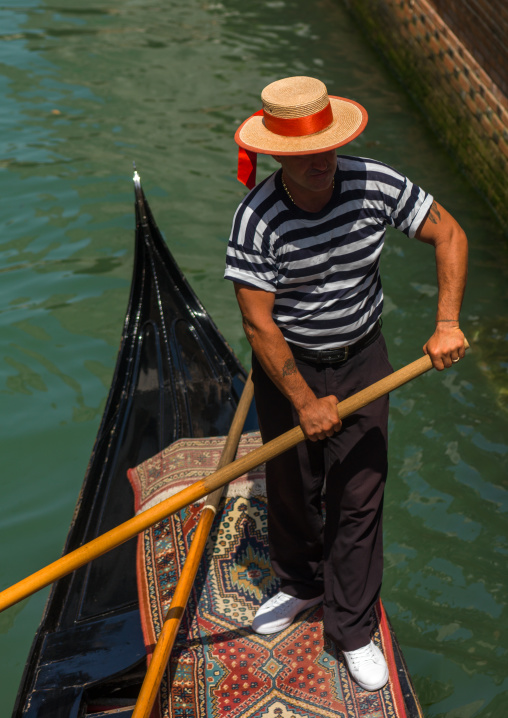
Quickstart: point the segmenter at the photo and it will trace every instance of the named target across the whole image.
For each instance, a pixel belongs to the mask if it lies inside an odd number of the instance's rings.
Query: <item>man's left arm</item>
[[[430,356],[434,367],[439,370],[450,367],[453,363],[465,355],[465,340],[459,324],[459,316],[466,284],[467,274],[468,242],[465,233],[455,219],[440,205],[434,201],[428,214],[416,233],[416,237],[421,241],[433,245],[435,249],[438,289],[438,302],[435,331],[423,347],[424,352]]]

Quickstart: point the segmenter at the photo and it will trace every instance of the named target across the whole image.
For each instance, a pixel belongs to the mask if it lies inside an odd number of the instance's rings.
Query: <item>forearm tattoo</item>
[[[297,368],[295,362],[293,358],[288,358],[290,359],[287,359],[283,366],[282,371],[282,376],[284,377],[288,376],[297,372]]]
[[[254,328],[245,315],[242,315],[242,320],[244,331],[249,342],[252,343],[252,341],[255,335]]]
[[[437,203],[434,200],[433,202],[429,212],[429,219],[432,223],[437,224],[441,219],[441,215],[439,211]]]

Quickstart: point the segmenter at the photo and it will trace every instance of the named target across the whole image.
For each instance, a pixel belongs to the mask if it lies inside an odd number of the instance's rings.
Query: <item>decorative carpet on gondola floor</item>
[[[333,718],[400,718],[407,715],[398,676],[390,630],[381,602],[376,607],[376,628],[372,639],[382,648],[390,668],[390,680],[385,688],[377,692],[367,693],[349,678],[342,655],[323,633],[321,606],[303,612],[287,630],[263,637],[251,631],[250,623],[262,600],[278,591],[277,580],[271,571],[267,547],[266,504],[263,466],[229,484],[223,507],[215,520],[169,663],[152,718]],[[201,505],[193,504],[145,531],[138,539],[137,573],[142,625],[149,659],[158,636],[198,521]],[[215,470],[224,444],[224,437],[180,440],[128,473],[135,495],[136,512],[140,512]],[[260,445],[259,433],[243,435],[237,456],[241,456]],[[404,683],[404,691],[412,690],[410,683]]]

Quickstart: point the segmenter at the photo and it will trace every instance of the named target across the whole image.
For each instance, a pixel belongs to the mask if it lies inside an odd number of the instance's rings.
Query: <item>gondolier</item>
[[[283,672],[293,671],[293,651],[300,643],[299,627],[265,643],[248,656],[259,666],[254,679],[238,699],[238,656],[245,653],[242,617],[251,606],[251,591],[245,591],[245,557],[254,573],[265,576],[265,528],[266,502],[262,496],[228,498],[221,507],[218,532],[229,535],[207,571],[199,601],[184,613],[218,501],[217,491],[225,482],[209,485],[225,470],[228,482],[249,473],[258,469],[281,448],[258,445],[257,419],[253,411],[242,425],[250,398],[250,380],[182,273],[162,238],[135,171],[136,236],[133,279],[113,381],[63,555],[54,562],[0,592],[0,613],[55,581],[28,658],[12,718],[48,718],[120,713],[140,717],[179,714],[184,703],[186,716],[194,718],[237,712],[238,703],[271,714],[283,705],[288,715],[305,707],[308,714],[320,718],[335,714],[363,717],[368,706],[359,694],[351,707],[349,679],[327,655],[321,626],[315,628],[311,650],[305,650],[305,665],[327,662],[326,674],[317,693],[311,671],[295,693],[292,679],[283,687],[265,650],[277,654],[284,643]],[[376,638],[386,646],[390,660],[390,687],[385,694],[386,717],[420,718],[421,712],[395,636],[380,600],[376,606]],[[430,369],[428,357],[421,358],[352,398],[340,409],[344,418],[358,410],[375,394],[379,397]],[[239,452],[244,457],[214,472],[221,446],[221,465],[231,456],[243,425],[245,432]],[[168,645],[177,639],[178,647],[163,674]],[[131,539],[140,529],[140,519],[146,528],[139,537],[136,559]],[[221,679],[204,691],[208,675],[221,673]],[[132,503],[125,485],[125,466],[135,496]],[[141,667],[145,652],[151,655],[146,675]],[[260,530],[246,530],[254,513]],[[292,433],[296,444],[304,438],[298,426]],[[189,630],[177,630],[187,612]],[[165,675],[169,689],[157,690]],[[206,412],[200,398],[206,385]],[[118,525],[103,534],[105,523]],[[226,607],[235,594],[235,609]],[[206,494],[205,507],[195,505]],[[109,583],[104,591],[105,569]],[[241,399],[236,390],[243,385]]]
[[[252,189],[237,209],[228,246],[225,278],[233,280],[246,334],[253,350],[253,378],[261,433],[265,443],[299,423],[309,440],[267,464],[268,518],[271,562],[280,582],[280,592],[261,606],[252,624],[255,631],[266,634],[285,629],[299,612],[324,600],[324,629],[344,653],[351,675],[366,690],[378,690],[389,678],[383,654],[371,641],[372,609],[380,593],[382,577],[382,503],[387,471],[388,398],[381,398],[340,423],[335,404],[391,372],[381,326],[383,299],[379,265],[387,225],[434,246],[439,288],[435,331],[423,348],[438,371],[465,356],[464,337],[459,325],[459,314],[466,281],[467,240],[457,221],[426,192],[393,168],[375,160],[336,154],[336,149],[360,135],[368,121],[365,109],[352,100],[329,95],[323,83],[313,78],[293,77],[273,82],[262,91],[263,109],[245,121],[234,136],[239,146],[239,179]],[[281,168],[255,186],[256,153],[272,155]],[[325,482],[325,522],[322,516],[322,492]]]

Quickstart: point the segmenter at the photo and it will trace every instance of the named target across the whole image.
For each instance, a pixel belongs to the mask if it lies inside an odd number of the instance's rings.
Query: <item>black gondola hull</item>
[[[131,291],[112,385],[63,553],[69,552],[122,523],[133,515],[133,498],[126,472],[181,437],[221,435],[227,433],[247,375],[177,266],[153,218],[139,181],[135,179],[136,243]],[[124,694],[114,687],[129,683],[134,696],[142,678],[146,656],[140,625],[135,573],[135,538],[58,581],[53,587],[26,666],[13,716],[45,718],[70,718],[87,714],[87,705],[108,704],[110,694]],[[256,428],[255,412],[250,412],[247,428]]]

